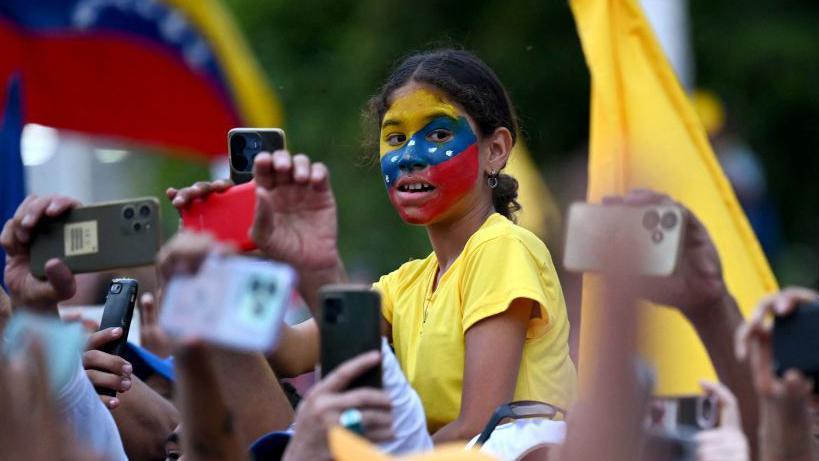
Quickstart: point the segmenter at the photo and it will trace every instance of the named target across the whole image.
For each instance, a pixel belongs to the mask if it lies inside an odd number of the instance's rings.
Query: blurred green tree
[[[412,257],[424,257],[430,250],[423,230],[404,225],[390,206],[376,168],[365,166],[367,157],[377,155],[362,148],[362,141],[375,134],[373,127],[362,127],[361,113],[369,96],[376,92],[391,69],[400,59],[411,52],[439,46],[457,46],[475,51],[498,73],[515,102],[527,143],[546,176],[557,176],[569,156],[583,154],[588,131],[588,75],[567,2],[528,0],[442,1],[420,0],[409,2],[373,0],[295,1],[224,0],[235,15],[284,106],[290,150],[305,152],[329,164],[340,207],[341,251],[352,271],[370,270],[369,278],[388,271]],[[784,218],[786,242],[803,242],[816,252],[819,245],[819,87],[814,80],[819,73],[819,4],[814,0],[787,0],[775,4],[762,0],[748,0],[743,3],[690,0],[697,85],[715,90],[725,101],[739,133],[760,155],[768,176],[771,193]]]

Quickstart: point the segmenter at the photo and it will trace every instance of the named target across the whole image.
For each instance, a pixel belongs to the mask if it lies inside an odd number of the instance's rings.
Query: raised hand
[[[158,356],[164,358],[169,356],[172,351],[172,346],[171,341],[159,325],[158,318],[158,304],[156,299],[152,293],[144,293],[140,298],[139,306],[140,312],[140,342],[143,347]]]
[[[317,162],[313,163],[304,153],[292,156],[286,151],[277,151],[273,154],[261,153],[255,157],[253,171],[257,187],[256,214],[251,232],[251,236],[261,250],[270,258],[291,264],[300,270],[312,271],[335,268],[338,264],[336,202],[330,186],[329,172],[325,165]]]
[[[56,217],[77,206],[79,202],[67,197],[57,196],[48,196],[38,197],[30,194],[20,205],[12,218],[6,222],[0,235],[0,243],[7,255],[4,277],[14,306],[25,306],[36,310],[56,312],[56,304],[73,296],[76,290],[76,283],[73,275],[65,263],[55,257],[45,263],[46,281],[40,280],[31,274],[29,248],[33,230],[43,216]]]
[[[749,361],[761,409],[760,434],[760,454],[763,461],[773,460],[812,461],[818,453],[813,441],[811,403],[812,383],[798,370],[787,370],[782,378],[774,374],[773,359],[772,324],[768,320],[769,315],[786,316],[792,313],[801,302],[819,302],[819,293],[805,288],[787,288],[778,293],[764,298],[747,322],[736,330],[736,354],[738,359]]]
[[[643,283],[643,297],[660,304],[677,307],[685,315],[690,318],[699,314],[721,300],[727,293],[722,273],[721,263],[716,249],[705,227],[691,211],[666,195],[643,189],[635,189],[624,197],[605,197],[603,204],[622,204],[636,206],[656,204],[674,204],[680,206],[683,210],[685,224],[684,235],[677,268],[672,275],[665,277],[651,277]]]

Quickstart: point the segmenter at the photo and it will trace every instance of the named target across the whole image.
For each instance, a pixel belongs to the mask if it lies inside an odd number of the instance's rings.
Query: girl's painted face
[[[380,133],[380,157],[381,169],[391,202],[405,222],[415,224],[426,224],[432,222],[467,194],[477,180],[479,171],[478,140],[465,115],[436,91],[421,87],[399,95],[384,116]]]

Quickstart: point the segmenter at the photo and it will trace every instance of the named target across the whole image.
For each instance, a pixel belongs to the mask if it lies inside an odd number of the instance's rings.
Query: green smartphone
[[[76,208],[56,218],[44,217],[35,229],[30,249],[31,272],[38,278],[45,279],[45,263],[52,258],[62,259],[74,273],[83,273],[153,264],[160,245],[159,201],[153,197],[138,198],[97,204]]]

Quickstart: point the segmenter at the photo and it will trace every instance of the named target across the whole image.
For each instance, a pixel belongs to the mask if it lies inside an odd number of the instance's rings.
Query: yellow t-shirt
[[[544,243],[533,234],[498,214],[492,214],[467,242],[461,254],[441,277],[434,292],[431,287],[438,268],[435,253],[422,260],[412,260],[381,279],[374,285],[382,295],[383,316],[392,326],[393,345],[399,362],[409,382],[421,398],[426,414],[429,430],[433,432],[457,418],[460,413],[465,354],[465,332],[480,320],[504,312],[514,299],[523,298],[535,301],[540,309],[540,318],[530,319],[513,400],[538,400],[566,408],[574,398],[576,383],[576,370],[570,358],[568,345],[569,327],[564,298],[551,257]]]

